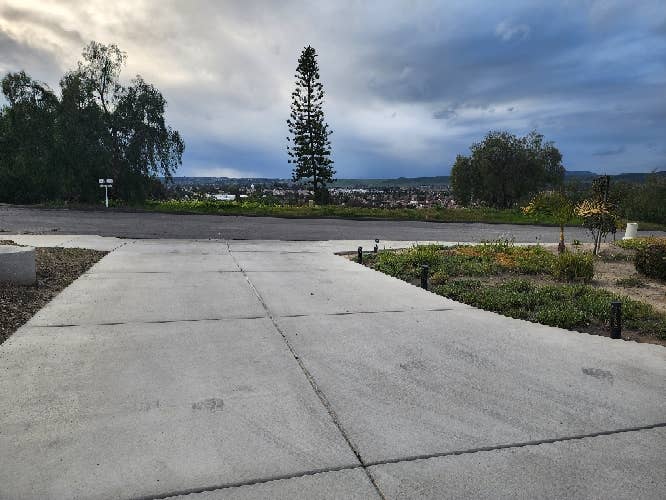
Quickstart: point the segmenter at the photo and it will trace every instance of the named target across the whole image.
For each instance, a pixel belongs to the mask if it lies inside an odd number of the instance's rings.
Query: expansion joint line
[[[344,466],[310,470],[289,474],[261,478],[257,479],[193,488],[154,495],[150,495],[130,498],[130,500],[164,500],[179,496],[194,494],[268,483],[276,481],[301,478],[323,473],[342,471],[350,471],[375,466],[411,462],[430,459],[504,450],[549,444],[554,444],[583,439],[656,429],[666,427],[666,422],[654,424],[571,436],[556,438],[496,445],[485,447],[415,456],[382,460],[355,466]]]
[[[230,255],[261,304],[277,332],[279,333],[288,349],[296,361],[299,367],[318,398],[328,413],[334,424],[357,459],[361,467],[381,499],[386,500],[386,498],[362,457],[358,449],[355,445],[342,425],[326,396],[319,387],[314,378],[301,359],[299,355],[276,320],[263,298],[250,279],[247,273],[240,265],[231,251],[229,243],[227,243]]]

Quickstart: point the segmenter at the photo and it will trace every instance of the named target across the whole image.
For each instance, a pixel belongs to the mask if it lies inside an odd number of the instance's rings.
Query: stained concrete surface
[[[258,319],[56,328],[24,328],[0,349],[2,416],[0,426],[0,498],[133,498],[157,493],[177,491],[321,469],[359,465],[269,320]]]
[[[89,325],[115,323],[196,320],[203,319],[222,319],[227,317],[242,318],[262,316],[266,313],[243,277],[239,272],[209,273],[180,271],[171,273],[116,273],[91,272],[82,277],[62,292],[49,304],[35,315],[28,324],[32,326]]]
[[[313,270],[284,273],[248,272],[249,278],[271,311],[278,316],[325,314],[345,314],[363,312],[398,311],[436,309],[466,308],[469,307],[430,293],[394,278],[379,273],[348,261],[344,270],[334,268],[328,271]]]
[[[427,311],[337,316],[322,315],[279,319],[278,323],[327,398],[365,461],[372,462],[406,457],[583,434],[662,422],[666,408],[666,349],[644,344],[630,343],[536,325],[477,310],[459,309],[448,311]]]
[[[187,240],[110,240],[88,237],[79,244],[107,246],[115,250],[64,291],[0,348],[0,498],[158,498],[200,491],[201,498],[239,498],[422,497],[492,495],[495,480],[498,495],[514,496],[607,497],[613,483],[603,479],[608,462],[598,458],[613,455],[630,466],[614,468],[618,493],[646,497],[666,489],[663,433],[646,429],[624,434],[621,429],[664,423],[666,349],[560,330],[502,317],[447,300],[333,255],[359,242],[235,242]],[[580,441],[596,443],[593,451],[575,448],[571,437],[610,432],[609,440],[591,436]],[[522,444],[554,441],[538,447],[541,459]],[[580,465],[575,475],[566,464],[569,459]]]
[[[393,499],[450,499],[471,498],[480,500],[525,498],[532,499],[557,499],[566,498],[607,500],[664,499],[664,447],[666,443],[666,428],[662,428],[546,444],[405,462],[375,466],[369,468],[386,496]]]

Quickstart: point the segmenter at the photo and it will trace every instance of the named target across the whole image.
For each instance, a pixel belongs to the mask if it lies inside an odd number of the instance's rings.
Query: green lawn
[[[451,209],[443,208],[422,209],[408,208],[396,208],[392,209],[351,207],[337,205],[305,206],[289,206],[265,204],[260,202],[223,202],[211,200],[171,200],[167,201],[147,201],[140,208],[164,212],[177,212],[228,215],[243,215],[289,217],[323,217],[368,218],[449,222],[474,222],[558,225],[552,217],[537,215],[525,215],[519,209],[503,210],[487,208],[476,208],[472,209],[462,208]],[[574,221],[572,225],[580,225],[580,221]]]

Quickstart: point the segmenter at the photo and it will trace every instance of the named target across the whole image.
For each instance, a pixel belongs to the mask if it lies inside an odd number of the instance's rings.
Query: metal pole
[[[622,323],[622,310],[620,301],[611,301],[610,326],[610,335],[612,339],[621,339]]]
[[[362,246],[359,246],[358,249],[358,262],[359,264],[363,264],[363,259]]]
[[[428,283],[429,269],[429,265],[422,265],[421,268],[421,288],[428,290]]]
[[[108,207],[108,185],[105,185],[105,203],[107,209]]]

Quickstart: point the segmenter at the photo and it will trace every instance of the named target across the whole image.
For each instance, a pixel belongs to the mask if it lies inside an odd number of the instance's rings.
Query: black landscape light
[[[378,249],[379,239],[376,238],[375,241],[374,249],[373,250],[376,255],[378,253]]]
[[[428,290],[429,265],[422,265],[421,268],[421,288]]]
[[[610,335],[612,339],[621,339],[622,323],[622,305],[620,301],[611,301],[610,324]]]
[[[358,262],[359,264],[363,264],[363,259],[362,246],[359,246],[358,249]]]

